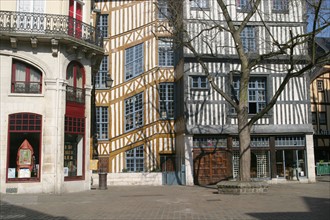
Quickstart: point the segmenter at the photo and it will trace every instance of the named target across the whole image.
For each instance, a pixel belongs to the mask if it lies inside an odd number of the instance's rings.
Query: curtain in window
[[[15,81],[20,81],[25,82],[26,78],[26,67],[23,65],[19,63],[16,63]]]

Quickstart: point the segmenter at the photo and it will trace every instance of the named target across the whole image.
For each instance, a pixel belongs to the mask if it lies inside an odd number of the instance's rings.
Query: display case
[[[76,150],[77,148],[75,144],[71,143],[66,143],[64,147],[64,176],[76,176],[77,174],[77,154]]]

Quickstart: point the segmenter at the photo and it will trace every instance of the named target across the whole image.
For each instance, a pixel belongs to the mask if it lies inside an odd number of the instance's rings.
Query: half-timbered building
[[[153,171],[161,171],[161,161],[167,161],[163,167],[173,168],[174,163],[170,162],[175,151],[174,114],[174,76],[172,43],[166,30],[167,25],[166,16],[166,1],[160,1],[160,5],[157,0],[141,1],[96,1],[95,9],[99,11],[98,26],[102,29],[104,40],[105,55],[96,78],[96,115],[99,163],[99,168],[108,173],[108,184],[146,184],[145,177]],[[115,81],[110,89],[104,85],[108,74]],[[159,177],[155,184],[161,184]],[[137,182],[132,183],[134,177]]]
[[[213,184],[225,179],[237,177],[239,170],[239,145],[237,121],[237,115],[223,97],[210,86],[206,75],[190,50],[183,48],[183,54],[175,69],[175,74],[178,92],[176,127],[176,153],[179,158],[177,162],[179,169],[184,168],[186,176],[185,184]],[[251,131],[251,177],[256,178],[276,181],[285,180],[315,181],[315,177],[313,149],[313,129],[311,122],[309,83],[308,74],[290,80],[278,99],[273,109],[256,122]],[[189,0],[183,1],[183,25],[187,30],[187,35],[198,53],[203,55],[204,62],[217,85],[237,98],[240,78],[235,74],[240,68],[235,46],[229,32],[214,27],[216,23],[226,27],[224,17],[216,0]],[[260,13],[256,13],[241,33],[243,47],[250,54],[262,54],[273,50],[274,45],[269,44],[272,40],[268,30],[278,42],[283,42],[290,37],[290,32],[302,34],[305,30],[305,5],[300,1],[289,1],[263,0],[260,5]],[[250,115],[258,113],[277,90],[285,75],[288,63],[282,59],[274,59],[252,69],[248,90],[249,94],[249,103],[248,110]],[[247,11],[251,10],[250,1],[234,0],[224,1],[234,23],[241,24]],[[307,58],[307,47],[303,45],[294,51],[296,58],[302,61],[295,68],[303,67],[303,60]]]
[[[314,142],[315,162],[319,165],[330,162],[330,66],[328,62],[327,64],[319,67],[315,68],[311,75],[311,83],[310,87],[311,97],[311,102],[312,122],[314,130]],[[329,51],[330,47],[330,42],[329,38],[317,38],[316,42],[317,48],[317,54],[321,54]],[[317,174],[320,175],[325,174],[329,174],[329,168],[323,172],[319,169],[317,169]]]
[[[60,193],[87,190],[91,188],[90,157],[90,134],[91,78],[92,72],[98,72],[100,60],[103,56],[103,41],[99,32],[91,24],[91,0],[48,1],[44,0],[0,0],[0,92],[1,96],[0,115],[0,168],[0,193]]]

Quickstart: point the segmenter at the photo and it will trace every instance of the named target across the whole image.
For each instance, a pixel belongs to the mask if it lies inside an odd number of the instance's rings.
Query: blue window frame
[[[103,37],[108,37],[108,14],[101,14],[98,21],[98,26],[100,29]]]
[[[143,145],[132,149],[128,151],[126,151],[126,168],[128,172],[143,172],[144,170],[144,149]]]
[[[95,87],[99,89],[105,89],[106,87],[106,81],[108,73],[108,56],[104,56],[102,62],[101,62],[99,70],[95,77]]]
[[[273,12],[287,12],[289,9],[288,0],[273,0],[273,6],[272,8]]]
[[[126,49],[125,54],[125,79],[128,80],[135,77],[139,75],[143,72],[143,44],[139,44],[130,48]]]
[[[242,30],[241,34],[241,38],[243,46],[245,52],[247,52],[251,53],[256,52],[256,40],[255,31],[255,27],[251,26],[247,26]]]
[[[160,107],[160,118],[163,119],[173,119],[174,117],[174,83],[161,83],[159,86],[159,93],[160,99],[159,97]]]
[[[104,140],[108,139],[108,107],[97,107],[96,110],[96,117],[98,140]]]
[[[206,76],[191,76],[191,88],[194,89],[209,89],[208,80]]]
[[[191,0],[190,3],[190,7],[193,9],[208,9],[210,7],[209,4],[209,0]]]
[[[125,99],[125,131],[129,131],[133,129],[137,128],[143,125],[143,93],[140,93],[136,95],[127,99]]]
[[[173,46],[172,40],[169,38],[161,38],[159,41],[158,48],[159,66],[165,67],[174,65]]]
[[[255,114],[261,111],[266,105],[267,88],[266,87],[266,77],[251,77],[248,86],[248,92],[249,114]],[[236,98],[239,99],[239,95],[240,81],[239,77],[235,77],[233,82],[233,86],[235,91]]]

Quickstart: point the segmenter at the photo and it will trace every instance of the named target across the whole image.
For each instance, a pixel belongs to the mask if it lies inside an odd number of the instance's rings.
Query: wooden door
[[[194,149],[193,153],[194,163],[194,183],[197,185],[208,185],[215,184],[222,180],[227,179],[231,176],[231,165],[230,154],[226,151],[221,149],[207,148],[201,149]]]

